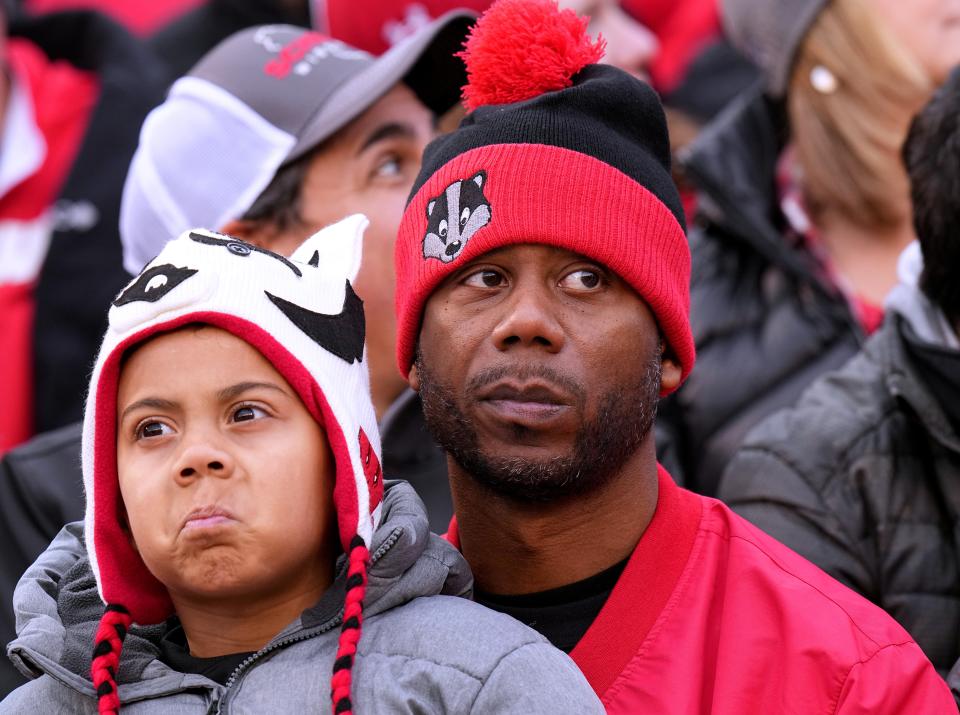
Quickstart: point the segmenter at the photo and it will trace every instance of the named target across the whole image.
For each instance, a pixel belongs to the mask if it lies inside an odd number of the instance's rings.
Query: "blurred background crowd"
[[[951,72],[960,60],[960,2],[950,0],[567,0],[559,3],[591,17],[590,31],[606,39],[606,61],[650,82],[662,98],[670,127],[674,177],[685,203],[693,262],[690,311],[699,363],[683,388],[662,403],[656,427],[659,457],[682,486],[722,499],[770,533],[894,615],[945,676],[960,656],[960,253],[948,238],[960,239],[960,81]],[[280,253],[290,253],[309,232],[358,210],[372,217],[358,289],[366,303],[373,396],[383,436],[385,473],[410,480],[426,502],[434,530],[444,531],[451,514],[445,459],[424,429],[418,400],[395,371],[392,243],[426,143],[464,115],[447,90],[465,82],[450,61],[463,39],[467,22],[432,31],[430,49],[381,84],[332,63],[403,50],[450,10],[484,11],[486,0],[4,0],[0,14],[0,409],[0,594],[3,643],[13,637],[11,594],[20,575],[64,523],[82,516],[78,428],[90,371],[114,296],[159,251],[163,241],[196,224],[225,231]],[[241,30],[274,23],[304,27],[343,43],[339,58],[310,55],[311,44],[284,44],[275,71],[310,72],[309,61],[329,74],[329,96],[276,100],[209,52]],[[298,155],[270,132],[278,127],[302,143],[293,125],[303,113],[330,112],[329,130]],[[5,663],[0,696],[21,681]],[[198,92],[190,78],[214,84],[217,92]],[[227,47],[233,67],[246,49]],[[272,36],[260,32],[253,41],[270,46]]]

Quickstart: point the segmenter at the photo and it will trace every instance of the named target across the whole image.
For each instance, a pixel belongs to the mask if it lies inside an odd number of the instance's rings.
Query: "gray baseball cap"
[[[124,188],[121,207],[120,228],[126,270],[135,274],[158,253],[167,241],[195,225],[215,229],[245,213],[283,165],[301,157],[355,119],[400,81],[406,83],[427,107],[439,115],[456,105],[467,76],[462,61],[456,56],[476,15],[466,11],[454,11],[441,17],[378,57],[307,29],[288,25],[265,25],[245,29],[224,40],[200,60],[190,72],[172,85],[166,100],[146,117]]]
[[[798,51],[803,40],[819,13],[830,0],[722,0],[722,21],[727,35],[735,46],[764,72],[768,95],[780,99],[785,96]]]

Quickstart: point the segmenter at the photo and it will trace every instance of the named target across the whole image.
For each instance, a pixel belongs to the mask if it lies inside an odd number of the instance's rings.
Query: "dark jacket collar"
[[[960,454],[960,440],[938,399],[933,393],[920,373],[921,368],[910,355],[905,332],[909,327],[904,318],[894,313],[868,349],[873,351],[883,372],[885,385],[893,398],[901,401],[907,405],[932,438],[951,451]]]

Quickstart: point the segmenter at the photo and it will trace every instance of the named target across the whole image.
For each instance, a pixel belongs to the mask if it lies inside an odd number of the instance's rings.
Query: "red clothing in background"
[[[611,714],[657,713],[664,715],[767,715],[771,713],[805,715],[938,715],[958,712],[948,688],[910,636],[891,617],[737,515],[720,502],[679,488],[661,467],[657,510],[601,612],[571,654]],[[457,545],[456,523],[452,523],[448,538]]]
[[[47,250],[52,230],[51,210],[76,156],[98,94],[98,83],[93,75],[78,70],[64,62],[50,62],[39,48],[22,39],[10,38],[6,48],[13,81],[31,117],[38,139],[38,165],[19,181],[0,195],[0,255],[4,256],[0,270],[0,393],[3,397],[3,408],[0,412],[0,454],[31,436],[33,429],[32,335],[34,310],[33,289]],[[19,130],[8,121],[2,136],[3,148],[27,146],[27,137],[9,136]]]
[[[122,24],[129,30],[139,35],[148,35],[186,12],[201,4],[204,0],[26,0],[25,5],[30,12],[37,14],[81,8],[100,11]]]
[[[668,93],[676,88],[683,78],[690,63],[706,46],[719,37],[721,33],[718,0],[622,0],[621,7],[655,34],[660,44],[660,49],[649,70],[655,87],[662,93]]]

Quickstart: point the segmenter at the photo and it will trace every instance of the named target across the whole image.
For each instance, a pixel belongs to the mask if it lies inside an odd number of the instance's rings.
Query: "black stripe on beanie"
[[[560,147],[593,157],[622,172],[653,193],[671,212],[685,231],[685,218],[679,194],[671,176],[669,136],[662,106],[656,92],[647,84],[609,65],[589,65],[573,77],[574,85],[562,90],[545,93],[524,101],[510,104],[482,106],[466,116],[457,130],[433,141],[425,151],[421,170],[410,194],[410,200],[437,170],[459,155],[480,147],[499,144],[542,144]],[[615,207],[611,207],[611,217],[615,216]]]

